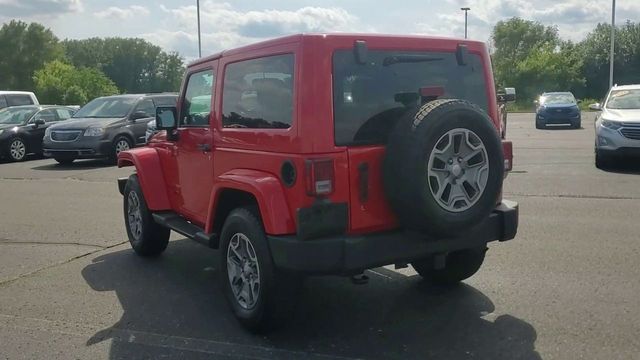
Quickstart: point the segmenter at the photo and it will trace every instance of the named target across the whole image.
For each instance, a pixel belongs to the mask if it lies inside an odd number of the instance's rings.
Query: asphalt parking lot
[[[640,265],[639,223],[633,219],[640,213],[640,159],[630,160],[609,171],[597,170],[593,162],[593,114],[585,113],[581,130],[534,130],[533,114],[511,114],[507,137],[514,142],[515,168],[505,182],[504,197],[521,203],[519,234],[514,241],[491,245],[483,269],[463,285],[447,290],[427,286],[412,270],[373,269],[368,285],[353,286],[347,278],[310,278],[289,326],[267,336],[252,336],[237,325],[217,287],[217,253],[175,235],[164,255],[153,260],[137,258],[128,246],[122,218],[122,202],[114,179],[131,171],[84,160],[64,167],[48,159],[0,164],[0,358],[25,359],[219,358],[224,359],[339,359],[348,358],[407,359],[632,359],[640,354]]]

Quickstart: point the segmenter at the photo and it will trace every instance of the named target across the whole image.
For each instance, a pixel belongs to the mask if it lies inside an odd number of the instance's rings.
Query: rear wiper
[[[410,63],[427,62],[440,61],[444,59],[442,58],[433,57],[425,55],[396,55],[390,56],[384,58],[383,62],[383,66],[389,66],[398,63]]]

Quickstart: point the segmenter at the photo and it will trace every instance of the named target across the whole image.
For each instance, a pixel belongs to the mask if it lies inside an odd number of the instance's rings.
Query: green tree
[[[586,79],[586,96],[593,98],[602,98],[607,92],[609,84],[610,41],[611,25],[600,23],[579,45],[580,53],[585,62],[583,72]],[[628,22],[621,26],[616,28],[616,46],[614,60],[614,83],[623,84],[635,84],[640,83],[640,24]]]
[[[62,59],[65,51],[53,33],[40,24],[36,23],[27,24],[21,21],[12,20],[0,27],[0,48],[2,52],[0,59],[0,89],[15,90],[33,90],[33,74],[46,63],[58,59]]]
[[[517,65],[523,61],[534,51],[544,46],[556,46],[560,43],[558,35],[558,30],[554,27],[546,27],[538,22],[526,20],[515,17],[505,21],[499,21],[495,26],[491,35],[493,52],[492,57],[492,61],[497,82],[503,86],[519,86],[513,82],[517,76]]]
[[[92,38],[83,40],[65,40],[64,43],[67,55],[72,64],[79,67],[90,67],[100,69],[115,83],[122,92],[131,93],[160,92],[165,91],[178,91],[184,68],[182,58],[176,53],[166,53],[159,47],[141,39],[131,38]]]
[[[54,61],[44,65],[43,69],[36,71],[34,76],[35,88],[37,95],[42,103],[60,104],[81,105],[94,98],[102,96],[117,94],[118,90],[114,83],[102,73],[99,70],[85,67],[77,68],[72,65],[59,61]]]
[[[582,94],[585,80],[582,74],[582,60],[574,49],[575,45],[571,43],[567,42],[558,47],[548,44],[532,50],[525,59],[515,65],[515,74],[512,82],[517,84],[520,97],[529,101],[533,99],[538,95],[546,91],[571,91],[577,95]]]

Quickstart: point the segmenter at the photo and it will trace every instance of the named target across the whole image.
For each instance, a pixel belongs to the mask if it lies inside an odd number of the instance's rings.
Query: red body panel
[[[283,188],[279,179],[271,174],[260,171],[244,169],[237,169],[218,176],[211,194],[210,202],[211,206],[207,216],[207,227],[205,227],[205,232],[213,232],[212,225],[214,220],[214,216],[220,194],[226,189],[232,189],[244,191],[254,195],[258,204],[262,217],[263,224],[266,232],[272,234],[286,234],[295,232],[295,225],[283,192]]]
[[[156,150],[152,148],[137,148],[119,154],[118,161],[118,167],[135,166],[142,191],[149,209],[155,211],[166,210],[170,210],[172,207],[167,194],[167,188],[163,173],[163,168],[160,163],[160,159]]]
[[[296,209],[310,206],[318,200],[305,192],[304,164],[306,160],[317,158],[334,159],[335,189],[328,198],[332,202],[348,203],[349,209],[349,234],[393,229],[398,224],[384,196],[382,181],[382,161],[385,151],[383,146],[336,146],[334,139],[332,64],[333,52],[339,49],[352,49],[355,40],[365,40],[369,49],[404,50],[454,52],[459,44],[466,44],[469,52],[480,56],[484,65],[488,99],[496,99],[490,60],[485,43],[475,41],[417,36],[363,35],[355,34],[312,34],[290,36],[244,47],[203,58],[189,65],[187,73],[212,68],[217,77],[213,86],[212,109],[209,129],[179,128],[178,141],[168,141],[163,134],[157,134],[149,144],[151,148],[128,151],[121,155],[122,166],[131,163],[138,169],[145,194],[153,210],[170,208],[211,232],[219,193],[229,188],[251,193],[257,200],[266,232],[275,235],[296,233]],[[293,54],[295,58],[293,88],[293,121],[290,129],[251,129],[223,128],[221,120],[224,72],[229,63],[276,54]],[[281,167],[285,161],[293,162],[298,178],[291,187],[286,187],[281,180]],[[360,193],[362,185],[358,165],[365,163],[368,167],[367,198],[364,202]],[[499,129],[497,102],[489,100],[488,114]],[[195,149],[195,145],[210,141],[212,151],[203,155]],[[184,85],[179,103],[184,99]]]

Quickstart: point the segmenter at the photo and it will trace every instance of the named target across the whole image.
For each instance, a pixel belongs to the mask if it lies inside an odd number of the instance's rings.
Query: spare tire
[[[495,206],[502,188],[504,165],[502,145],[498,132],[487,114],[480,108],[467,101],[455,99],[444,99],[430,102],[412,112],[408,112],[399,119],[388,141],[384,162],[383,179],[386,195],[401,225],[407,229],[421,231],[434,236],[443,237],[456,235],[481,222],[489,216]]]

